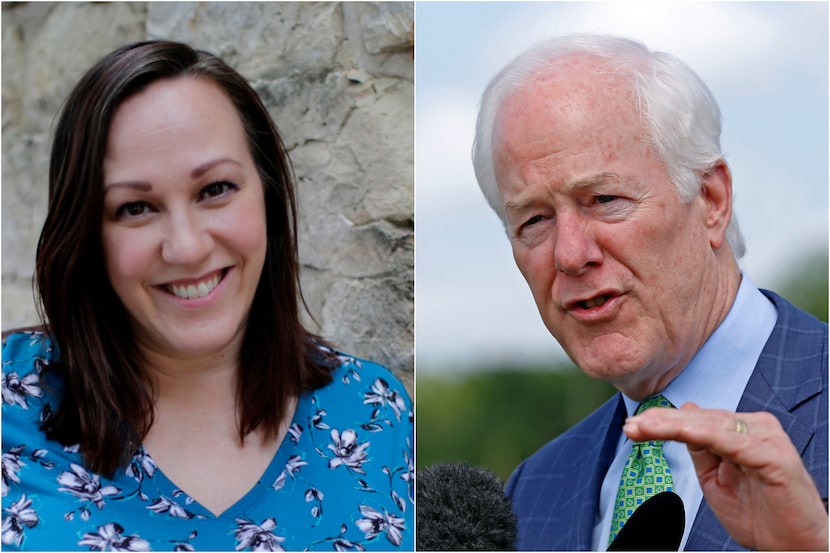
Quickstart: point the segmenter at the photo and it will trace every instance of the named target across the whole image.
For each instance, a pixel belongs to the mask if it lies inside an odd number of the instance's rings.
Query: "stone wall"
[[[304,294],[317,325],[309,320],[309,326],[349,353],[387,364],[412,388],[413,361],[414,269],[413,128],[414,12],[412,3],[313,2],[223,3],[43,3],[4,3],[2,7],[2,325],[4,329],[38,322],[31,289],[36,242],[45,214],[50,136],[61,103],[81,74],[104,54],[125,43],[152,37],[183,41],[219,55],[249,79],[269,109],[285,141],[297,175],[300,212],[300,253]]]

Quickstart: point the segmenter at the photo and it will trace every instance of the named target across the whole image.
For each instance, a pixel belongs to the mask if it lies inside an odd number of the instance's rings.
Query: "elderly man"
[[[576,426],[541,449],[517,468],[506,487],[519,521],[521,550],[604,550],[640,503],[661,490],[672,490],[683,499],[687,520],[680,547],[687,549],[828,549],[827,487],[827,326],[773,293],[757,289],[737,265],[744,244],[732,210],[731,173],[719,150],[720,114],[712,94],[691,69],[677,59],[628,40],[601,36],[571,36],[544,42],[521,55],[496,76],[482,96],[473,155],[479,185],[506,227],[517,265],[527,281],[545,325],[579,367],[591,377],[609,381],[621,392]],[[669,408],[641,410],[655,404]]]

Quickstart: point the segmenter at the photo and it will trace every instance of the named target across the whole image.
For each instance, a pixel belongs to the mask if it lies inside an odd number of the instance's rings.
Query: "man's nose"
[[[600,264],[602,260],[602,252],[593,234],[590,222],[587,218],[574,214],[562,214],[557,218],[556,238],[554,248],[554,262],[557,270],[571,276],[579,276],[585,273],[590,266]]]

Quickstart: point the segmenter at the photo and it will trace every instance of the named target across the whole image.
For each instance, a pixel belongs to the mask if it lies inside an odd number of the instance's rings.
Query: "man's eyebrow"
[[[603,172],[581,178],[566,184],[563,191],[567,192],[587,189],[610,182],[620,182],[620,176],[613,172]],[[505,212],[514,212],[521,211],[531,206],[537,202],[536,197],[529,197],[511,201],[505,202],[504,206]]]
[[[536,202],[535,198],[528,198],[515,201],[511,201],[505,202],[504,206],[505,212],[516,212],[521,211],[529,207]]]
[[[583,189],[592,187],[610,182],[619,182],[620,178],[619,175],[613,172],[604,172],[579,179],[571,183],[566,184],[565,189],[566,191]]]

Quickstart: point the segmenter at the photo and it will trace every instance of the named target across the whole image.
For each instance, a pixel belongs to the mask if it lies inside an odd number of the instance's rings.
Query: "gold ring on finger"
[[[748,434],[748,426],[743,420],[735,418],[735,428],[736,432],[743,434]]]

